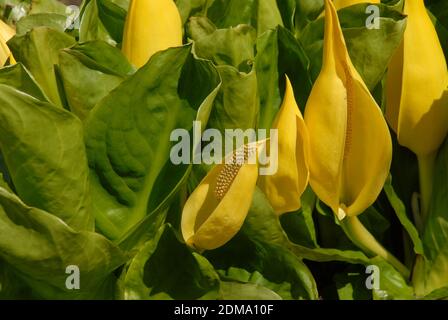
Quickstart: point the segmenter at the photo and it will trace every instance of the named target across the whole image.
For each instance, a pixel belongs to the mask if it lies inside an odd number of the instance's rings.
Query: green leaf
[[[384,186],[384,190],[398,218],[401,224],[404,228],[410,237],[413,243],[414,251],[417,254],[424,255],[424,250],[423,245],[418,232],[416,228],[407,216],[406,209],[403,203],[397,195],[394,190],[391,183],[390,177],[386,182]]]
[[[83,9],[81,18],[80,22],[79,35],[79,42],[85,42],[95,40],[101,40],[106,42],[114,46],[118,43],[117,42],[108,31],[99,16],[99,11],[98,4],[96,0],[92,0],[87,3]]]
[[[194,16],[205,16],[208,9],[214,0],[177,0],[175,1],[181,16],[183,24],[184,24],[188,21],[190,17],[194,19]]]
[[[46,27],[39,27],[21,36],[14,36],[8,43],[14,56],[17,61],[22,63],[32,74],[52,103],[60,107],[63,106],[53,65],[58,64],[59,50],[69,47],[75,43],[75,39],[68,35]]]
[[[427,260],[420,260],[425,262],[421,277],[422,283],[415,284],[420,287],[423,286],[423,292],[417,292],[421,295],[427,294],[437,289],[448,286],[448,273],[445,271],[448,270],[448,221],[447,217],[448,203],[448,186],[446,182],[448,181],[448,141],[447,139],[439,152],[436,162],[432,199],[430,204],[429,215],[426,221],[425,227],[422,239]]]
[[[448,7],[445,1],[441,0],[432,0],[430,1],[426,1],[426,6],[429,12],[437,31],[440,41],[445,53],[446,58],[448,55],[448,46],[447,42],[448,38]]]
[[[273,291],[265,287],[258,284],[246,283],[230,282],[224,281],[226,282],[221,282],[220,291],[220,299],[223,300],[277,300],[281,300],[281,297]]]
[[[287,28],[299,38],[303,30],[309,23],[315,20],[324,9],[324,0],[284,0],[280,1],[278,0],[277,2],[284,21]]]
[[[218,270],[218,274],[220,275],[221,283],[221,299],[226,300],[230,300],[235,299],[239,300],[250,299],[268,299],[279,300],[283,297],[291,299],[291,283],[287,282],[275,283],[267,280],[262,274],[257,271],[251,273],[244,269],[232,267],[226,270]],[[247,285],[247,286],[240,286],[240,293],[236,292],[237,286],[234,284]],[[256,293],[252,291],[258,289]],[[232,289],[230,293],[228,289]]]
[[[37,13],[39,14],[34,14],[24,17],[18,21],[16,27],[17,27],[16,31],[18,35],[23,35],[30,31],[34,28],[39,27],[48,27],[56,30],[60,32],[64,32],[66,24],[67,17],[65,15],[52,13]]]
[[[406,17],[384,5],[378,5],[380,9],[380,29],[368,29],[365,25],[366,16],[365,9],[368,4],[360,4],[339,10],[338,14],[351,60],[370,90],[374,89],[378,82],[382,79],[392,55],[401,42],[406,25]],[[308,24],[300,36],[300,40],[303,44],[311,62],[311,77],[314,81],[320,72],[322,61],[323,36],[324,28],[324,18],[321,18]]]
[[[82,126],[79,120],[67,111],[58,108],[47,102],[40,101],[11,87],[4,85],[0,85],[0,103],[2,107],[0,111],[0,146],[15,187],[20,197],[29,205],[51,212],[62,219],[74,228],[88,230],[93,229],[93,218],[90,214],[90,200],[88,188],[88,173],[87,160],[84,147]]]
[[[237,27],[228,29],[217,29],[209,30],[211,26],[206,18],[194,18],[189,27],[190,35],[195,42],[194,47],[195,53],[200,57],[211,60],[218,66],[226,65],[232,66],[240,71],[251,71],[250,64],[254,59],[254,46],[256,39],[254,29],[247,25],[241,25]]]
[[[4,300],[23,299],[29,299],[33,298],[31,288],[25,284],[23,280],[18,277],[11,268],[4,262],[0,259],[0,299]],[[0,185],[1,183],[1,177],[0,179]]]
[[[62,3],[60,1],[54,0],[32,0],[32,4],[30,14],[46,13],[50,13],[65,14],[66,10],[66,6]]]
[[[235,28],[229,29],[217,29],[210,33],[210,24],[200,22],[198,17],[195,23],[190,25],[191,35],[198,38],[193,38],[194,42],[194,51],[199,57],[212,60],[215,64],[220,76],[222,80],[222,86],[216,98],[209,122],[209,127],[218,129],[224,134],[226,129],[240,129],[245,130],[251,128],[255,128],[258,116],[259,102],[257,91],[257,80],[255,67],[253,66],[254,54],[255,34],[252,27],[245,25],[241,25]],[[201,29],[206,25],[206,29]]]
[[[380,290],[373,290],[373,298],[376,300],[406,300],[415,299],[414,292],[413,288],[409,285],[400,273],[383,259],[379,257],[374,257],[376,258],[371,259],[370,264],[378,267],[380,271]]]
[[[338,296],[340,300],[371,300],[372,296],[371,292],[366,288],[365,281],[366,276],[363,274],[352,272],[346,272],[342,273],[335,274],[334,279],[336,285]]]
[[[256,68],[260,99],[260,118],[259,127],[269,129],[280,107],[285,87],[285,74],[287,74],[292,83],[297,102],[303,112],[309,94],[311,90],[311,81],[308,75],[309,61],[304,50],[301,45],[294,37],[291,33],[282,27],[267,32],[257,39],[257,45]]]
[[[48,102],[49,100],[45,95],[42,90],[29,72],[21,63],[17,63],[17,64],[4,67],[0,70],[0,84],[7,85],[32,96],[39,100]]]
[[[440,288],[433,291],[424,297],[425,300],[444,300],[448,299],[448,287],[442,287],[444,288]]]
[[[279,284],[286,282],[291,284],[290,290],[286,296],[284,292],[276,292],[286,299],[317,299],[318,295],[315,281],[311,273],[305,264],[298,257],[293,254],[285,244],[287,240],[281,229],[279,221],[262,192],[256,189],[253,202],[247,218],[240,233],[226,245],[216,250],[206,252],[205,256],[213,263],[216,269],[225,270],[232,266],[252,272],[259,271],[268,281]],[[272,219],[268,218],[271,214],[275,215]],[[276,225],[272,226],[273,221]]]
[[[116,239],[120,237],[150,213],[147,209],[156,208],[164,201],[163,197],[173,192],[178,181],[166,183],[175,170],[181,170],[180,177],[187,172],[188,166],[173,166],[169,160],[171,147],[170,136],[174,129],[190,130],[197,113],[208,115],[219,83],[219,78],[215,70],[209,62],[194,59],[190,53],[191,46],[179,47],[158,53],[143,67],[123,82],[114,90],[97,104],[86,123],[86,142],[90,168],[92,196],[96,199],[93,206],[98,227],[108,236]],[[199,82],[203,84],[192,91],[191,87]],[[163,181],[163,185],[155,187],[156,181]],[[153,192],[157,192],[162,197],[153,197]],[[168,164],[173,170],[164,170]],[[163,187],[163,193],[156,190]]]
[[[281,225],[291,241],[311,248],[318,247],[315,226],[313,219],[313,212],[316,201],[316,197],[311,188],[307,188],[301,199],[301,209],[296,212],[285,214],[280,217]]]
[[[219,287],[219,277],[209,262],[202,256],[193,252],[184,244],[180,242],[173,228],[169,225],[164,225],[158,232],[155,238],[147,242],[134,258],[130,261],[124,270],[118,284],[118,294],[120,299],[189,299],[210,299],[217,298]]]
[[[12,269],[17,275],[31,287],[35,296],[40,298],[51,299],[109,299],[113,297],[113,287],[116,280],[113,273],[124,261],[124,257],[119,249],[99,234],[85,231],[77,232],[72,229],[60,219],[44,211],[25,205],[19,198],[0,187],[0,258],[7,263],[7,267]],[[80,290],[69,290],[66,286],[66,281],[71,273],[66,272],[68,266],[78,266],[80,273]]]
[[[85,3],[81,11],[80,34],[80,41],[82,42],[94,40],[102,40],[107,42],[112,45],[122,42],[123,33],[127,10],[129,4],[127,0],[91,0]]]
[[[134,71],[132,67],[118,49],[115,48],[102,41],[94,41],[77,45],[69,49],[61,50],[59,58],[59,64],[62,82],[65,93],[70,110],[83,120],[87,117],[91,109],[102,99],[106,96],[123,81],[126,76]]]
[[[122,41],[124,27],[126,16],[126,12],[123,8],[116,4],[112,1],[106,0],[94,0],[97,2],[99,19],[101,20],[105,28],[111,36],[117,43],[121,43]]]
[[[250,25],[256,29],[259,35],[270,29],[276,28],[278,25],[283,26],[282,18],[276,2],[276,0],[263,0],[265,1],[251,0],[244,1],[238,0],[215,0],[208,10],[207,13],[208,18],[217,26],[220,28],[227,28],[234,27],[241,24],[245,24]]]
[[[283,230],[277,217],[262,193],[259,191],[259,195],[255,194],[253,207],[258,209],[251,210],[246,220],[244,227],[247,233],[250,234],[251,239],[273,243],[287,249],[299,257],[308,260],[320,262],[329,262],[338,261],[367,266],[372,265],[376,265],[380,268],[381,274],[386,274],[386,276],[381,276],[382,285],[380,287],[381,292],[377,292],[377,298],[388,298],[408,299],[413,298],[412,288],[408,285],[399,272],[381,258],[377,257],[370,258],[360,251],[334,249],[332,248],[310,248],[290,242]],[[260,202],[255,207],[255,202]]]

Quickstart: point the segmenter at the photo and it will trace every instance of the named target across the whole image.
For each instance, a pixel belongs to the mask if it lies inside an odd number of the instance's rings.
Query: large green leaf
[[[98,15],[104,26],[111,36],[117,43],[121,43],[122,41],[124,27],[126,16],[126,12],[123,8],[116,4],[112,1],[106,0],[94,0],[97,2],[98,10]]]
[[[217,29],[204,18],[195,18],[190,21],[189,28],[190,35],[195,42],[194,44],[195,52],[199,57],[205,58],[213,61],[218,66],[232,66],[240,71],[251,71],[250,64],[254,59],[254,46],[256,38],[255,30],[251,27],[247,25],[239,25],[238,27],[227,29]]]
[[[85,231],[77,232],[70,228],[60,219],[44,211],[25,205],[19,198],[0,187],[0,257],[14,273],[32,287],[33,295],[40,298],[59,299],[75,298],[76,299],[113,298],[115,277],[112,272],[124,263],[124,257],[119,249],[99,234]],[[79,271],[80,289],[67,289],[66,282],[70,283],[70,272],[66,273],[69,266],[76,266]]]
[[[153,239],[147,242],[144,246],[125,268],[118,284],[118,296],[122,299],[200,299],[212,299],[218,297],[219,284],[219,277],[209,262],[202,256],[193,252],[184,244],[180,242],[173,228],[169,225],[164,225]]]
[[[256,29],[259,35],[270,29],[276,28],[279,25],[283,26],[282,18],[279,10],[277,6],[276,0],[265,0],[261,1],[257,0],[248,0],[244,1],[238,0],[215,0],[208,10],[207,13],[208,18],[217,26],[220,28],[225,28],[234,27],[241,24],[245,24],[250,25]]]
[[[197,16],[206,16],[206,12],[213,2],[215,0],[175,0],[177,6],[181,16],[183,24],[187,22],[190,17]]]
[[[367,289],[365,283],[365,275],[361,273],[357,272],[349,272],[347,269],[346,272],[335,274],[333,278],[336,286],[338,297],[341,300],[370,300],[372,297],[370,290]]]
[[[56,30],[62,32],[64,32],[66,25],[67,18],[65,15],[52,13],[41,13],[37,14],[33,14],[23,18],[18,21],[16,30],[18,35],[23,35],[30,31],[36,27],[48,27]]]
[[[90,202],[88,178],[88,169],[81,122],[74,116],[65,110],[58,108],[47,102],[38,100],[25,93],[18,91],[12,87],[0,84],[0,146],[15,187],[20,197],[28,204],[50,212],[61,218],[74,228],[85,229],[89,230],[93,229],[93,218],[90,211]]]
[[[258,284],[246,283],[241,283],[235,282],[225,281],[221,282],[220,289],[220,293],[219,300],[243,300],[245,301],[250,300],[281,300],[281,298],[278,294],[271,290],[263,286]]]
[[[122,41],[124,26],[126,17],[126,13],[128,5],[128,1],[124,0],[91,0],[86,2],[81,11],[80,34],[80,41],[83,42],[93,40],[103,40],[111,44],[121,43]]]
[[[108,31],[99,16],[98,4],[96,0],[90,0],[85,6],[82,11],[82,14],[80,22],[79,34],[79,38],[80,42],[83,42],[95,40],[101,40],[106,42],[112,45],[116,45],[117,42]]]
[[[59,58],[59,68],[64,89],[67,101],[71,111],[77,115],[80,119],[84,120],[95,105],[121,83],[126,76],[134,71],[132,67],[118,49],[115,48],[102,41],[93,41],[77,45],[69,49],[61,50]]]
[[[311,90],[311,81],[309,77],[309,60],[302,46],[294,37],[291,33],[284,28],[279,27],[275,30],[268,31],[258,38],[257,45],[256,68],[260,99],[260,116],[259,127],[269,129],[276,114],[280,106],[285,86],[285,74],[288,76],[292,83],[296,99],[301,110],[303,111],[309,94]]]
[[[373,90],[385,73],[388,64],[394,52],[401,42],[406,25],[406,17],[384,5],[378,5],[380,9],[380,29],[368,29],[366,26],[366,16],[365,11],[367,4],[360,4],[339,10],[338,14],[351,60],[370,90]],[[311,62],[311,76],[314,81],[320,72],[322,61],[322,56],[324,25],[324,18],[321,18],[308,24],[300,36],[300,40],[303,44]]]
[[[301,207],[298,211],[282,215],[280,219],[281,224],[288,236],[294,243],[298,243],[308,247],[318,247],[315,225],[313,218],[313,213],[316,201],[316,196],[311,188],[307,188],[301,199]]]
[[[241,25],[235,28],[227,29],[216,29],[210,28],[210,24],[206,22],[206,18],[197,18],[192,21],[189,27],[191,37],[195,40],[194,45],[194,51],[199,57],[212,60],[217,65],[216,67],[222,79],[222,86],[217,96],[210,118],[209,127],[215,128],[224,133],[226,129],[240,129],[244,130],[256,127],[256,123],[258,119],[259,101],[257,91],[257,80],[255,67],[253,66],[254,56],[255,35],[254,29],[246,25]]]
[[[262,274],[257,271],[251,273],[246,270],[233,267],[231,267],[227,270],[218,270],[221,279],[220,292],[220,299],[227,300],[279,300],[283,297],[286,299],[291,299],[291,284],[287,282],[280,283],[280,284],[268,281]]]
[[[23,299],[28,299],[33,298],[31,288],[24,283],[24,281],[17,276],[11,267],[8,266],[4,261],[0,260],[0,299],[4,300]],[[1,183],[1,176],[0,178],[0,185]]]
[[[51,13],[64,14],[66,11],[66,7],[64,4],[57,0],[31,0],[32,4],[30,12],[31,14],[46,13]]]
[[[17,64],[5,67],[0,70],[0,84],[11,86],[20,91],[28,94],[34,97],[39,100],[44,101],[50,101],[45,95],[42,90],[35,81],[32,76],[29,72],[21,63],[17,63]]]
[[[199,118],[204,114],[208,115],[219,84],[219,77],[209,62],[194,59],[190,52],[191,46],[179,47],[155,54],[147,64],[123,82],[100,102],[92,111],[86,123],[86,142],[91,174],[91,184],[92,196],[95,200],[93,207],[98,227],[111,238],[118,238],[144,218],[151,209],[156,209],[173,190],[178,181],[167,183],[172,175],[183,177],[189,166],[175,166],[169,161],[171,145],[170,136],[174,129],[190,130],[199,110]],[[154,192],[161,196],[153,197]],[[160,184],[155,186],[156,181]]]
[[[30,71],[45,93],[55,105],[62,107],[63,105],[59,92],[58,84],[54,68],[54,65],[58,64],[59,52],[61,49],[69,47],[75,43],[75,39],[68,35],[53,29],[46,27],[39,27],[21,36],[14,36],[8,43],[16,60],[22,63]]]

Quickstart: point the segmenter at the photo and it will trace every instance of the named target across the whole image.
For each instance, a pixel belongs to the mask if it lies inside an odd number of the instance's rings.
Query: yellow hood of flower
[[[11,52],[6,43],[9,40],[15,35],[15,30],[1,20],[0,21],[0,66],[4,66],[9,57],[11,63],[15,63],[15,61],[11,53]]]
[[[330,0],[325,0],[325,23],[324,52],[322,70],[314,85],[305,109],[305,122],[308,128],[310,143],[310,183],[313,190],[322,201],[332,208],[333,212],[342,220],[345,216],[356,216],[373,204],[380,192],[388,175],[392,156],[392,143],[386,122],[381,111],[358,73],[354,67],[350,59],[334,5]]]
[[[300,110],[296,102],[292,86],[289,79],[286,77],[286,88],[283,102],[274,122],[272,128],[277,130],[278,144],[277,157],[271,155],[271,159],[278,159],[278,168],[275,175],[260,176],[260,187],[268,198],[273,208],[278,215],[288,212],[292,212],[297,210],[301,207],[300,198],[308,183],[309,175],[308,163],[309,151],[309,141],[308,132]]]
[[[182,216],[181,226],[183,237],[188,245],[199,250],[211,250],[219,247],[231,240],[236,233],[240,230],[247,215],[252,202],[252,197],[255,189],[258,176],[258,164],[246,161],[241,164],[227,164],[225,163],[217,165],[210,171],[193,192],[188,199],[183,209]]]
[[[172,0],[131,0],[125,24],[123,39],[122,51],[129,61],[137,67],[143,66],[155,52],[182,45],[182,23],[180,15],[176,5]]]
[[[448,133],[448,94],[447,90],[448,80],[447,64],[435,29],[427,13],[423,0],[409,0],[405,2],[404,12],[408,17],[403,42],[393,57],[389,66],[387,81],[387,95],[386,116],[390,125],[396,133],[400,144],[410,149],[419,156],[424,156],[436,152]]]

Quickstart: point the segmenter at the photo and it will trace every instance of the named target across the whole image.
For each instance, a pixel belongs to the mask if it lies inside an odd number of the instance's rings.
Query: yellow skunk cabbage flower
[[[387,94],[386,117],[393,130],[397,133],[399,143],[408,148],[420,156],[428,155],[437,151],[448,133],[448,98],[444,96],[444,101],[440,101],[448,84],[448,76],[446,60],[435,29],[427,13],[423,0],[405,0],[404,12],[408,17],[403,42],[395,54],[389,66],[387,82]]]
[[[244,161],[238,160],[237,153],[230,155],[223,164],[216,165],[207,175],[189,197],[183,209],[181,225],[183,237],[188,245],[199,250],[211,250],[220,247],[230,240],[241,228],[250,208],[258,176],[258,166],[257,161],[248,161],[254,145],[244,147]]]
[[[278,159],[277,172],[273,175],[260,176],[260,187],[268,198],[273,208],[278,215],[298,210],[301,207],[300,198],[308,183],[309,175],[308,163],[309,153],[309,141],[308,132],[304,121],[295,99],[292,86],[288,78],[286,78],[286,88],[283,102],[274,122],[272,128],[277,129],[278,143],[277,157],[271,157],[271,159]]]
[[[335,8],[331,1],[325,0],[325,23],[324,52],[322,70],[314,85],[306,106],[305,117],[305,122],[308,128],[310,140],[310,185],[319,198],[330,207],[341,221],[345,216],[356,216],[372,205],[381,191],[389,172],[392,155],[392,146],[391,139],[386,122],[381,111],[351,61],[346,46]]]
[[[123,53],[128,59],[132,63],[137,67],[143,66],[155,52],[182,45],[182,23],[180,14],[175,3],[171,0],[131,0],[125,24],[122,49]]]
[[[364,3],[366,3],[378,4],[382,1],[378,0],[334,0],[333,2],[336,9],[337,10],[357,4]]]
[[[305,109],[305,122],[308,128],[310,140],[310,185],[319,198],[330,207],[341,221],[341,226],[349,238],[368,255],[380,256],[389,262],[407,278],[410,271],[377,241],[361,223],[357,216],[373,204],[381,191],[389,172],[392,155],[392,143],[387,124],[378,106],[350,60],[335,7],[330,0],[325,0],[325,21],[324,52],[322,70],[314,85]]]
[[[435,29],[428,15],[423,0],[405,0],[404,12],[408,17],[404,38],[401,45],[393,57],[389,66],[387,81],[387,94],[386,117],[392,129],[396,132],[399,143],[413,151],[418,156],[420,176],[421,210],[423,221],[428,212],[431,195],[434,161],[437,151],[447,135],[448,131],[448,78],[447,65],[442,48]]]
[[[15,35],[15,30],[1,20],[0,21],[0,66],[4,66],[9,57],[11,65],[12,64],[16,63],[15,62],[14,58],[11,52],[6,43],[9,40]]]

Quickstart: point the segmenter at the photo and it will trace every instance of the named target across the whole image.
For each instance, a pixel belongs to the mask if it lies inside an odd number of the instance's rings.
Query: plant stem
[[[361,248],[366,253],[373,256],[377,255],[383,258],[393,266],[407,279],[410,275],[410,271],[395,257],[384,248],[375,238],[364,226],[356,216],[352,217],[347,217],[341,221],[342,226],[344,231],[354,244]]]
[[[429,213],[429,209],[432,194],[432,190],[434,169],[435,163],[436,153],[422,156],[417,156],[418,160],[419,173],[420,191],[420,207],[421,219],[424,226],[427,217]]]

